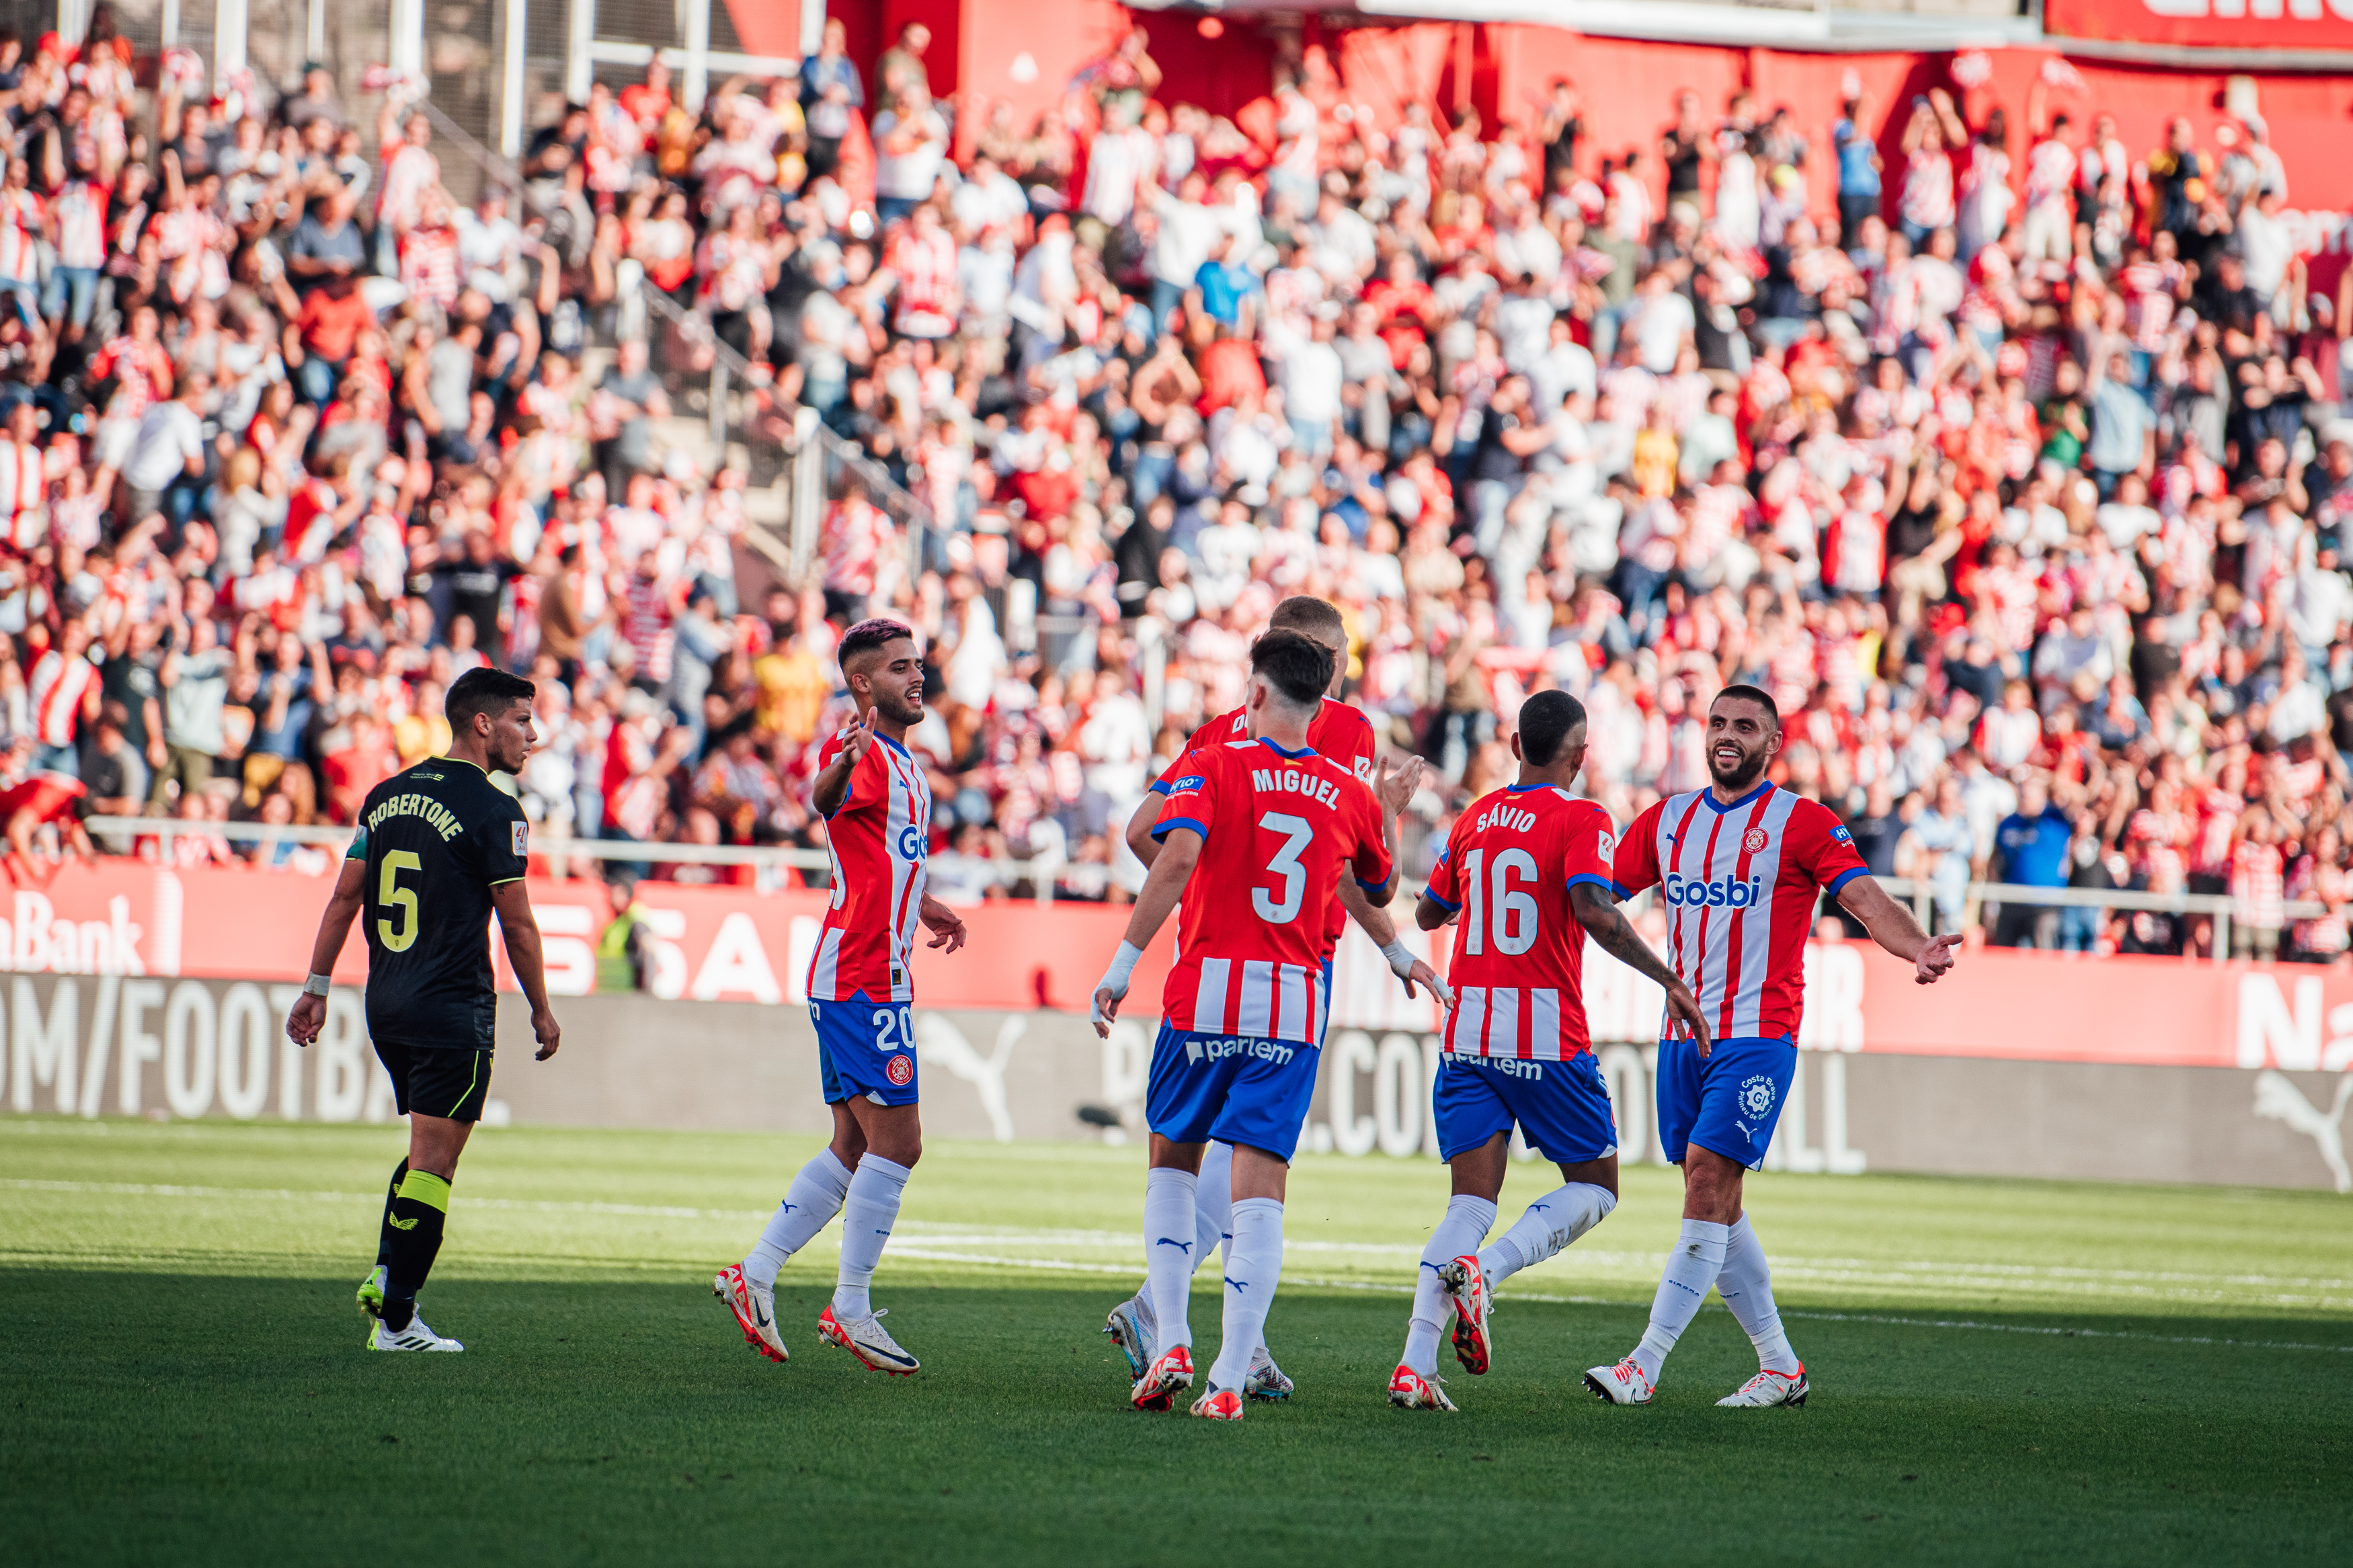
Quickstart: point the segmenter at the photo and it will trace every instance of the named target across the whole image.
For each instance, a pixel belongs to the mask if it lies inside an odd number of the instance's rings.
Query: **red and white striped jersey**
[[[1572,1058],[1590,1046],[1581,986],[1584,932],[1570,906],[1571,889],[1581,881],[1609,889],[1615,826],[1604,808],[1550,785],[1512,785],[1482,797],[1459,816],[1424,894],[1459,917],[1448,979],[1458,998],[1445,1029],[1445,1049],[1469,1055],[1552,1061]]]
[[[1377,743],[1370,722],[1361,710],[1326,696],[1306,731],[1309,749],[1324,758],[1339,763],[1369,785],[1376,775]],[[1189,738],[1183,752],[1151,786],[1151,792],[1166,796],[1173,781],[1187,773],[1189,753],[1209,747],[1249,740],[1246,709],[1237,709],[1202,724]],[[1329,960],[1348,921],[1345,908],[1336,896],[1336,884],[1324,918],[1322,957]]]
[[[9,527],[13,537],[15,520],[43,506],[47,498],[47,480],[44,454],[38,445],[0,438],[0,526]],[[31,546],[20,543],[20,549]]]
[[[831,896],[809,973],[807,994],[812,1001],[913,1001],[910,959],[919,930],[919,912],[926,879],[932,796],[925,773],[900,742],[879,733],[851,773],[848,795],[828,822],[828,848],[832,860]],[[843,746],[845,731],[829,738],[819,752],[818,768],[828,767]]]
[[[59,266],[94,270],[104,267],[107,254],[105,228],[110,199],[109,187],[94,180],[69,179],[51,195],[52,210],[58,221],[58,251]]]
[[[44,229],[44,206],[39,197],[28,189],[0,190],[0,277],[30,282],[37,276],[38,265],[35,241]]]
[[[97,671],[85,657],[69,658],[54,647],[36,664],[29,682],[28,694],[36,737],[42,746],[64,746],[73,744],[83,700],[98,678]]]
[[[1155,839],[1181,827],[1198,833],[1204,842],[1179,910],[1178,957],[1163,991],[1163,1018],[1176,1030],[1315,1044],[1325,1011],[1324,918],[1339,874],[1354,874],[1363,886],[1380,887],[1392,874],[1377,805],[1369,788],[1342,764],[1306,747],[1293,753],[1263,738],[1229,742],[1188,753],[1183,775],[1168,782],[1166,805],[1153,830]]]
[[[1707,790],[1675,795],[1647,809],[1623,837],[1614,859],[1615,891],[1622,899],[1657,884],[1669,914],[1671,957],[1676,974],[1691,988],[1717,1038],[1796,1038],[1803,1007],[1803,952],[1820,889],[1834,893],[1867,869],[1849,833],[1829,808],[1766,782],[1727,806]]]

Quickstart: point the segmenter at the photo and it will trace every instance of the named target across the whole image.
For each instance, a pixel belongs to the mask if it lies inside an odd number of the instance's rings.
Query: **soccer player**
[[[1591,1051],[1581,988],[1585,934],[1664,987],[1669,1011],[1704,1042],[1709,1030],[1691,993],[1630,927],[1609,894],[1615,827],[1603,807],[1568,793],[1585,760],[1587,713],[1575,697],[1552,689],[1532,695],[1522,707],[1511,747],[1520,764],[1517,783],[1480,798],[1459,816],[1415,912],[1425,931],[1460,921],[1449,976],[1456,991],[1433,1100],[1440,1152],[1451,1170],[1453,1196],[1423,1252],[1404,1354],[1388,1384],[1389,1403],[1403,1409],[1454,1410],[1435,1373],[1437,1344],[1451,1298],[1456,1357],[1469,1373],[1481,1375],[1492,1365],[1491,1292],[1505,1277],[1558,1253],[1610,1214],[1617,1201],[1617,1137],[1609,1093]],[[1500,1237],[1480,1248],[1495,1218],[1514,1124],[1533,1147],[1560,1168],[1563,1184],[1536,1202]]]
[[[325,1017],[331,974],[353,919],[364,911],[369,965],[365,999],[367,1028],[410,1125],[410,1153],[394,1171],[381,1225],[377,1263],[357,1291],[361,1309],[372,1318],[366,1346],[376,1351],[459,1352],[463,1344],[434,1332],[417,1313],[416,1299],[440,1249],[457,1163],[488,1096],[497,1007],[486,928],[495,911],[512,967],[530,1006],[538,1061],[556,1054],[561,1037],[544,984],[541,941],[524,886],[529,825],[517,801],[492,784],[491,772],[518,773],[534,746],[532,683],[510,673],[483,668],[467,671],[450,685],[444,704],[452,736],[447,756],[427,758],[371,790],[314,942],[308,980],[285,1028],[301,1047],[316,1040]]]
[[[1345,675],[1349,644],[1346,624],[1335,605],[1314,596],[1293,595],[1279,603],[1270,616],[1269,628],[1298,632],[1329,650],[1335,661],[1332,680],[1307,729],[1309,748],[1369,781],[1376,777],[1377,741],[1366,714],[1335,696]],[[1405,949],[1387,911],[1372,907],[1349,879],[1341,879],[1324,919],[1321,967],[1329,995],[1333,954],[1348,918],[1356,918],[1413,995],[1418,983],[1445,1000],[1447,993],[1432,970]],[[1247,710],[1239,708],[1200,725],[1138,805],[1126,828],[1127,845],[1146,868],[1153,864],[1161,846],[1152,835],[1172,782],[1188,772],[1187,758],[1197,750],[1248,738]],[[1213,1140],[1204,1155],[1197,1181],[1196,1239],[1188,1252],[1196,1270],[1229,1244],[1231,1147]],[[1140,1378],[1155,1357],[1153,1308],[1149,1290],[1141,1290],[1111,1310],[1104,1331],[1127,1357],[1131,1382]],[[1245,1393],[1254,1399],[1288,1398],[1294,1386],[1262,1344],[1255,1348]],[[1390,825],[1419,785],[1421,763],[1414,758],[1381,786],[1385,825]],[[1393,836],[1387,844],[1394,861],[1396,847]]]
[[[35,858],[34,838],[44,825],[55,825],[61,843],[86,865],[93,863],[96,853],[81,819],[87,808],[88,789],[79,779],[55,772],[40,771],[28,773],[0,795],[0,828],[5,830],[5,855],[0,860],[10,880],[18,886],[39,886],[44,880]]]
[[[1240,1420],[1246,1383],[1280,1273],[1286,1173],[1315,1080],[1326,989],[1321,966],[1327,889],[1350,873],[1377,907],[1392,898],[1397,881],[1380,802],[1356,774],[1307,747],[1307,732],[1334,672],[1331,651],[1295,631],[1268,631],[1251,649],[1247,738],[1190,753],[1187,774],[1173,781],[1154,834],[1163,841],[1118,951],[1093,996],[1096,1030],[1106,1037],[1142,952],[1183,895],[1178,959],[1166,982],[1148,1083],[1149,1165],[1144,1216],[1148,1289],[1154,1297],[1156,1355],[1130,1391],[1137,1408],[1164,1408],[1194,1380],[1187,1314],[1198,1172],[1209,1140],[1231,1145],[1231,1247],[1225,1264],[1222,1347],[1194,1415]]]
[[[1617,1365],[1591,1368],[1585,1381],[1600,1399],[1623,1405],[1651,1401],[1662,1363],[1713,1285],[1758,1351],[1760,1372],[1718,1405],[1744,1408],[1803,1404],[1810,1387],[1774,1307],[1766,1255],[1742,1208],[1743,1175],[1762,1163],[1792,1079],[1803,996],[1803,954],[1820,889],[1827,889],[1887,952],[1915,965],[1915,983],[1931,984],[1952,967],[1958,935],[1933,938],[1870,877],[1848,831],[1825,806],[1776,786],[1763,776],[1783,741],[1779,715],[1770,694],[1748,685],[1725,687],[1710,708],[1706,742],[1711,787],[1654,804],[1633,825],[1615,852],[1613,891],[1621,899],[1656,884],[1667,908],[1673,969],[1694,991],[1715,1040],[1672,1033],[1661,1044],[1656,1076],[1659,1130],[1667,1159],[1683,1167],[1686,1194],[1681,1237],[1665,1269],[1641,1342]]]
[[[928,947],[956,952],[966,935],[960,917],[924,892],[932,800],[924,769],[906,752],[904,734],[923,719],[924,668],[910,627],[874,618],[849,627],[838,647],[839,664],[859,717],[822,747],[812,801],[828,823],[831,895],[806,984],[811,1019],[818,1034],[822,1087],[834,1121],[830,1144],[802,1168],[747,1258],[719,1271],[713,1285],[754,1348],[778,1363],[788,1358],[776,1321],[773,1286],[782,1266],[839,1213],[844,1221],[836,1291],[817,1323],[821,1339],[846,1349],[869,1370],[909,1375],[920,1365],[882,1327],[871,1302],[871,1283],[922,1148],[911,963],[919,922],[934,934]]]

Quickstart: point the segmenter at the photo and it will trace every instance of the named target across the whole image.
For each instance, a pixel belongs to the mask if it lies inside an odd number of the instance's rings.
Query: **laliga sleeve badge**
[[[519,857],[526,855],[529,830],[527,822],[519,821],[511,823],[512,852]]]

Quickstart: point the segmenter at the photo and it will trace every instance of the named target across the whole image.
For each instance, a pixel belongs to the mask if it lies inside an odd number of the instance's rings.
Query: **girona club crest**
[[[1751,855],[1761,853],[1767,847],[1769,840],[1767,833],[1762,827],[1752,827],[1746,834],[1743,842],[1745,850]]]
[[[912,1059],[904,1053],[893,1055],[885,1065],[886,1076],[894,1086],[903,1087],[913,1080],[914,1068]]]

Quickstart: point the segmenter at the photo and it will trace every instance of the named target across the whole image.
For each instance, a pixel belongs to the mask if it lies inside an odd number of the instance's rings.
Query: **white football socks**
[[[1151,1168],[1147,1173],[1143,1236],[1147,1276],[1143,1298],[1150,1304],[1154,1322],[1155,1357],[1173,1348],[1191,1345],[1187,1308],[1196,1253],[1202,1250],[1196,1233],[1197,1176],[1175,1168]]]
[[[1647,1331],[1630,1357],[1654,1384],[1664,1359],[1697,1311],[1724,1266],[1729,1227],[1712,1222],[1684,1218],[1674,1251],[1671,1254],[1655,1298]]]
[[[1769,1268],[1760,1243],[1745,1215],[1729,1228],[1725,1260],[1715,1283],[1717,1291],[1757,1350],[1761,1370],[1793,1375],[1802,1369],[1784,1333],[1771,1291]]]
[[[1514,1273],[1555,1256],[1600,1222],[1615,1208],[1616,1197],[1606,1189],[1591,1184],[1572,1182],[1531,1205],[1514,1225],[1479,1252],[1481,1269],[1491,1288]]]
[[[1440,1273],[1445,1265],[1476,1248],[1493,1226],[1498,1211],[1493,1202],[1465,1194],[1451,1195],[1445,1215],[1433,1229],[1419,1263],[1409,1326],[1402,1363],[1424,1377],[1434,1375],[1439,1344],[1449,1301]]]
[[[784,1262],[811,1241],[841,1208],[853,1174],[828,1147],[807,1163],[795,1177],[786,1196],[741,1267],[747,1280],[754,1286],[771,1289]]]
[[[1230,1253],[1232,1145],[1212,1141],[1206,1145],[1195,1194],[1197,1242],[1192,1257],[1195,1272],[1207,1264],[1213,1253]]]
[[[1225,1267],[1221,1346],[1209,1375],[1209,1388],[1240,1392],[1245,1387],[1253,1351],[1261,1343],[1264,1326],[1282,1270],[1283,1203],[1271,1197],[1236,1201],[1232,1206],[1232,1252]]]
[[[902,1190],[911,1173],[910,1169],[869,1152],[861,1159],[849,1184],[843,1205],[844,1225],[838,1283],[832,1304],[837,1320],[863,1320],[872,1316],[869,1287],[887,1240],[898,1215]]]

